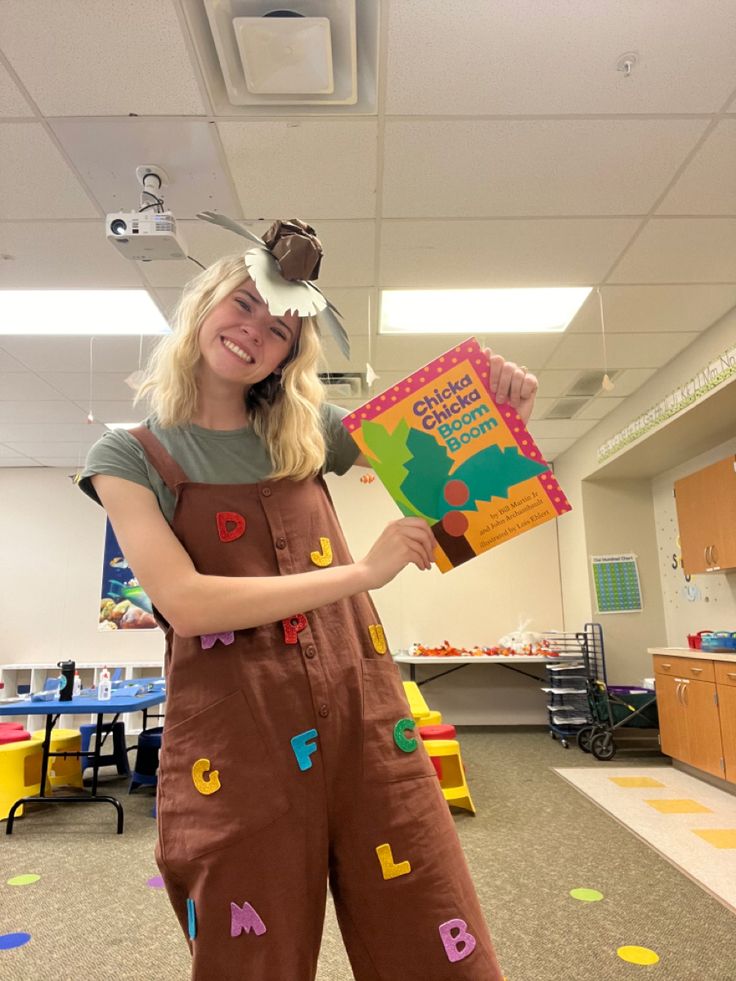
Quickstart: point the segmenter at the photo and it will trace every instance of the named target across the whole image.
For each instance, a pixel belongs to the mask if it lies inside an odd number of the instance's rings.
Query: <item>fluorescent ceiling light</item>
[[[158,335],[171,332],[168,323],[146,290],[2,290],[0,294],[0,335],[28,336],[37,335],[78,335],[95,336],[118,335]]]
[[[379,333],[388,334],[415,333],[469,334],[510,333],[551,333],[564,331],[580,308],[591,291],[591,287],[567,287],[559,288],[474,289],[456,290],[383,290],[381,294],[381,311]]]
[[[114,423],[104,423],[104,426],[108,429],[112,431],[119,429],[125,429],[127,430],[138,427],[143,423],[139,422],[116,422]]]

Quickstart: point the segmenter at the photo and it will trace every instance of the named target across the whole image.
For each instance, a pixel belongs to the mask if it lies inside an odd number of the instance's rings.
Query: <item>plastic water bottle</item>
[[[111,685],[110,674],[106,666],[104,666],[100,675],[100,679],[98,685],[98,700],[102,701],[111,699]]]
[[[78,672],[75,672],[73,686],[73,697],[75,698],[80,696],[82,688],[81,678]]]

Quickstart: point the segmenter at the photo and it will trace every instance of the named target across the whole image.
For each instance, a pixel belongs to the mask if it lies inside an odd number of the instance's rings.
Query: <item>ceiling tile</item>
[[[314,225],[324,251],[318,283],[320,288],[326,291],[332,287],[351,288],[372,286],[375,281],[374,236],[374,221],[314,221],[302,213],[302,219]],[[247,249],[247,242],[227,230],[202,220],[184,221],[180,224],[190,250],[189,254],[207,267],[221,257]],[[181,287],[200,272],[193,262],[128,263],[138,268],[149,284],[157,288]],[[262,236],[272,222],[243,222],[255,235]]]
[[[140,211],[142,188],[136,177],[136,168],[144,161],[152,161],[164,170],[169,181],[162,189],[166,210],[173,212],[178,220],[193,219],[200,210],[216,211],[234,217],[240,215],[240,207],[229,176],[221,161],[221,151],[215,126],[206,119],[156,118],[56,119],[48,122],[77,171],[106,213],[121,211]],[[82,211],[72,217],[82,217]],[[30,210],[24,217],[32,216]]]
[[[0,460],[16,459],[14,460],[25,459],[24,455],[17,450],[9,447],[3,444],[0,444]]]
[[[22,448],[26,455],[36,461],[41,457],[52,457],[58,459],[68,460],[71,466],[82,466],[89,448],[95,440],[91,440],[87,443],[76,442],[69,442],[61,440],[41,441],[24,440],[18,442],[18,448]],[[15,444],[8,440],[8,444],[12,449]]]
[[[677,285],[604,286],[601,290],[606,333],[673,332],[679,331],[692,332],[706,329],[736,304],[736,285]],[[600,307],[597,292],[593,291],[567,329],[566,334],[601,333]]]
[[[34,400],[59,401],[59,393],[34,373],[26,370],[22,372],[0,373],[0,399],[4,401],[25,401],[30,402]]]
[[[245,122],[217,122],[226,157],[232,171],[236,190],[240,193],[243,213],[249,217],[285,217],[309,214],[321,218],[345,219],[374,217],[377,161],[377,123],[374,119],[257,121],[252,119]],[[267,146],[268,165],[264,167],[264,150]]]
[[[0,456],[0,469],[22,469],[41,466],[37,462],[26,457],[13,457],[5,459]]]
[[[140,359],[144,365],[150,352],[155,346],[159,338],[154,336],[139,337],[133,336],[104,336],[91,339],[83,336],[61,336],[57,337],[35,336],[31,337],[7,336],[2,340],[6,351],[32,371],[45,373],[70,372],[90,374],[90,346],[91,350],[92,374],[112,372],[129,374],[138,369]]]
[[[603,418],[625,401],[625,397],[597,397],[587,404],[583,410],[576,415],[576,419],[586,419],[599,420]]]
[[[695,333],[660,333],[629,335],[620,334],[607,337],[606,342],[608,369],[640,367],[661,367],[699,336]],[[603,369],[603,350],[601,336],[593,334],[577,334],[563,339],[545,367],[552,368]]]
[[[539,449],[546,461],[550,462],[574,444],[577,440],[573,437],[546,437],[536,441]]]
[[[569,369],[563,370],[551,370],[545,369],[538,375],[539,387],[539,395],[543,398],[556,399],[564,394],[569,389],[581,373],[578,369],[573,370]]]
[[[598,398],[606,400],[629,396],[639,389],[647,380],[656,374],[656,369],[650,368],[636,368],[634,369],[626,369],[616,376],[614,383],[614,388],[610,393],[602,392]]]
[[[0,400],[0,425],[8,423],[42,423],[46,424],[65,423],[84,423],[87,409],[83,410],[71,401],[30,400],[22,401],[10,401]]]
[[[654,218],[649,220],[638,237],[627,251],[608,279],[614,283],[736,283],[736,218]]]
[[[706,120],[620,119],[534,120],[389,120],[386,126],[383,209],[385,217],[453,217],[619,215],[646,215],[707,126]],[[626,161],[625,166],[611,167],[611,160]]]
[[[103,218],[98,220],[83,222],[49,222],[37,221],[0,223],[0,239],[3,253],[12,257],[12,261],[3,267],[3,274],[14,289],[72,289],[143,288],[146,284],[139,272],[140,263],[131,262],[121,257],[114,247],[105,240]]]
[[[79,368],[88,370],[39,372],[39,376],[56,390],[67,398],[75,402],[84,404],[90,399],[90,380],[88,364],[84,365],[84,353],[81,351]],[[131,372],[116,373],[95,371],[92,376],[91,395],[93,401],[108,400],[126,401],[133,398],[134,392],[124,382]]]
[[[20,90],[4,64],[0,64],[0,118],[12,118],[34,116],[33,108]]]
[[[93,416],[98,423],[104,424],[120,422],[141,422],[148,414],[148,407],[144,404],[133,408],[132,399],[127,401],[93,401],[92,406]],[[86,411],[86,403],[80,403],[81,407]]]
[[[568,0],[563,4],[541,4],[536,0],[465,0],[461,3],[428,3],[424,0],[404,0],[389,7],[386,111],[392,114],[471,115],[716,112],[736,86],[736,65],[733,55],[733,40],[736,35],[736,8],[731,0],[709,0],[706,17],[697,3],[642,3],[638,0],[591,5],[590,0]],[[639,62],[630,78],[615,69],[620,56],[633,48],[640,54]]]
[[[552,437],[557,438],[578,438],[595,426],[595,421],[577,418],[570,420],[536,420],[532,427],[532,434],[536,440]]]
[[[383,288],[467,288],[576,285],[590,285],[599,282],[639,225],[638,219],[608,219],[430,220],[384,220],[381,224],[380,283]]]
[[[61,443],[90,445],[108,431],[99,423],[87,424],[81,419],[78,424],[70,423],[28,423],[18,422],[0,423],[0,441],[30,455],[36,455],[28,448],[33,444],[44,442],[51,444]]]
[[[26,0],[4,0],[0,7],[0,35],[3,39],[3,52],[42,112],[47,116],[140,115],[193,115],[206,113],[174,4],[166,3],[146,4],[144,9],[137,3],[86,3],[82,9],[72,3],[45,3],[33,15]]]
[[[12,357],[0,346],[0,373],[17,372],[27,371],[27,367],[16,359]],[[0,388],[0,397],[2,397],[2,391]]]
[[[35,122],[19,122],[3,126],[2,148],[3,162],[3,179],[0,183],[0,219],[32,219],[91,218],[97,216],[97,210],[42,125]]]
[[[659,214],[714,215],[727,213],[736,214],[736,119],[722,119],[714,129],[667,195],[657,210]]]

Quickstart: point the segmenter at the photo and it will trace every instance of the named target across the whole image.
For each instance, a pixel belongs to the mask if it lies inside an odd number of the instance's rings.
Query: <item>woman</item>
[[[319,313],[304,300],[322,250],[308,225],[279,225],[264,247],[221,259],[187,285],[171,333],[156,351],[139,394],[151,396],[153,413],[138,430],[108,434],[92,448],[79,485],[105,507],[123,551],[166,630],[167,710],[159,772],[157,862],[193,955],[192,978],[307,981],[315,976],[329,878],[340,926],[357,981],[439,980],[499,981],[502,977],[453,824],[428,755],[415,737],[397,669],[387,654],[380,621],[367,591],[389,583],[409,562],[429,570],[435,543],[426,522],[408,517],[388,524],[366,556],[355,563],[349,553],[321,473],[366,463],[340,421],[345,411],[325,404],[316,371],[320,352]],[[528,418],[537,380],[497,356],[491,362],[499,399],[508,398]],[[289,270],[289,254],[306,252],[308,265]],[[270,264],[268,275],[250,258]]]

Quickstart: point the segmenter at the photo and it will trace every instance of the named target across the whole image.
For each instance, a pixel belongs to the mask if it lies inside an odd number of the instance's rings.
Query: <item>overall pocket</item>
[[[416,748],[409,752],[401,749],[394,737],[395,726],[400,719],[412,718],[398,669],[390,658],[367,658],[362,661],[363,703],[363,770],[365,779],[372,782],[389,783],[428,777],[436,779],[435,771],[418,734],[415,729],[403,729],[404,736],[415,739]]]
[[[238,843],[246,845],[248,837],[270,824],[289,810],[289,798],[275,768],[266,743],[259,730],[244,692],[238,690],[214,703],[190,718],[164,730],[160,760],[158,817],[162,855],[165,861],[174,865]]]

